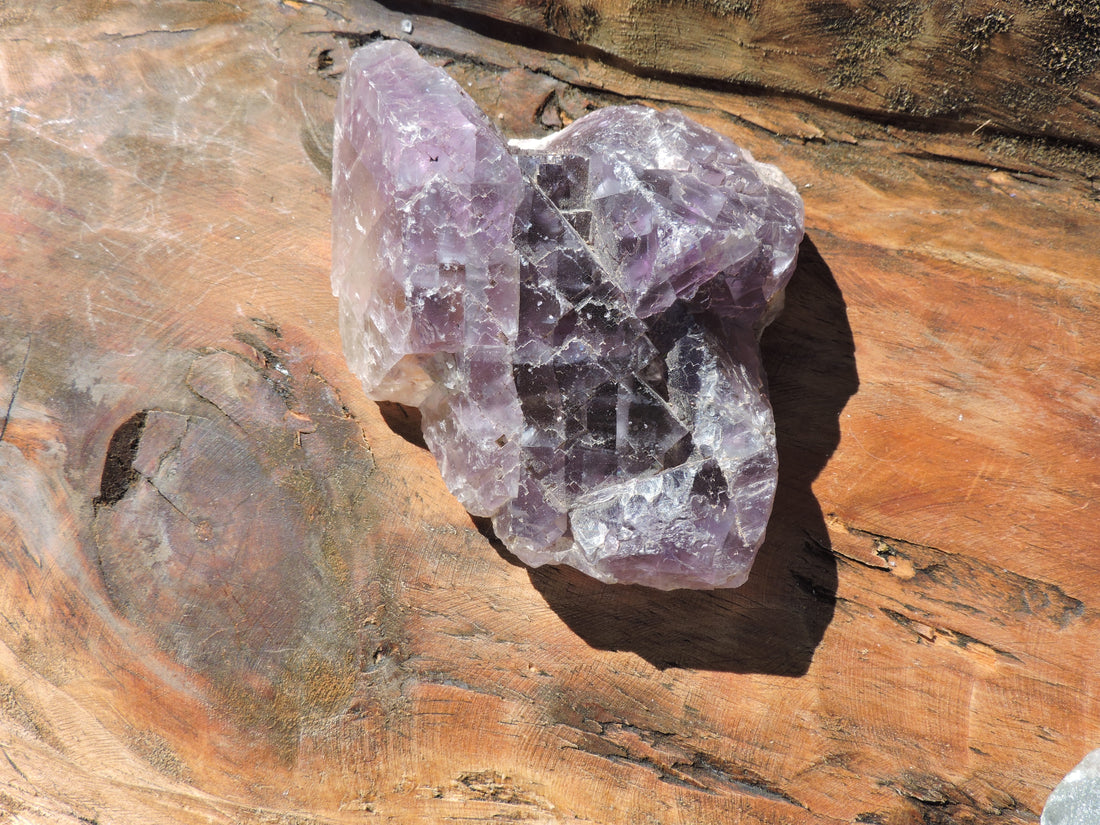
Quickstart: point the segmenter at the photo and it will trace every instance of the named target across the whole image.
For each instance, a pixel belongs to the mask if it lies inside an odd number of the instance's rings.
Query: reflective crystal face
[[[491,516],[495,530],[510,550],[530,565],[567,563],[603,581],[637,583],[664,589],[729,587],[743,583],[764,535],[777,480],[774,427],[755,337],[791,274],[802,233],[802,204],[793,187],[776,168],[758,163],[728,139],[679,115],[636,106],[598,110],[546,139],[505,144],[489,120],[446,74],[424,62],[409,45],[388,40],[357,51],[343,81],[336,114],[333,183],[333,289],[339,298],[345,355],[371,397],[421,407],[425,438],[450,489],[473,515]]]

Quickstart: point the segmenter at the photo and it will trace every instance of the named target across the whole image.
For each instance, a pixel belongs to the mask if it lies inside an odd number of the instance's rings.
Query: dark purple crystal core
[[[357,51],[344,78],[336,111],[333,180],[333,280],[347,361],[371,397],[420,407],[425,438],[452,493],[475,515],[490,516],[499,538],[528,565],[568,564],[606,582],[638,583],[662,589],[734,587],[744,582],[764,534],[778,480],[774,430],[757,343],[758,332],[777,309],[802,236],[802,201],[782,172],[679,113],[636,106],[600,109],[545,140],[505,143],[490,121],[448,75],[422,60],[408,43],[384,40]]]

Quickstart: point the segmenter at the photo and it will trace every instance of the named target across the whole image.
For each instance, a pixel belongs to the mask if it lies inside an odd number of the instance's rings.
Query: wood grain
[[[4,7],[0,39],[0,614],[0,808],[14,822],[210,823],[468,822],[731,823],[1032,823],[1058,779],[1100,740],[1100,567],[1093,509],[1100,489],[1100,228],[1091,150],[1038,140],[914,129],[779,91],[698,86],[477,21],[394,11],[368,3],[81,3]],[[598,106],[629,101],[678,106],[784,169],[805,196],[808,231],[784,313],[763,338],[779,433],[781,483],[767,543],[746,586],[733,591],[664,593],[601,585],[565,568],[525,569],[449,496],[404,411],[367,401],[343,363],[329,283],[329,135],[336,84],[351,48],[378,36],[404,37],[453,74],[510,135],[539,135]]]
[[[1094,2],[1009,0],[949,2],[929,0],[847,2],[840,0],[648,0],[455,0],[404,4],[474,25],[484,16],[545,34],[556,47],[592,56],[640,74],[694,86],[786,93],[797,109],[799,99],[858,114],[919,122],[941,129],[969,131],[979,126],[1006,133],[1039,134],[1096,145],[1100,135],[1100,11]]]

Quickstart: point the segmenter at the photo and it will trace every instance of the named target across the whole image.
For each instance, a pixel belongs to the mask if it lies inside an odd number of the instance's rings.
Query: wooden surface
[[[932,121],[939,129],[988,128],[993,132],[1042,134],[1073,141],[1100,143],[1100,6],[1093,0],[969,0],[960,3],[941,0],[640,0],[453,0],[421,3],[422,7],[476,27],[478,15],[549,35],[558,48],[589,55],[635,72],[685,85],[785,93],[796,108],[802,99],[835,109],[873,115],[889,113],[892,119]]]
[[[1100,563],[1096,500],[1100,487],[1100,249],[1090,74],[1072,78],[1058,118],[1073,145],[1036,139],[1044,124],[1019,121],[1023,137],[968,129],[912,129],[802,97],[690,83],[463,15],[413,15],[365,3],[77,2],[55,7],[27,2],[0,10],[0,542],[0,811],[19,822],[185,823],[499,822],[686,823],[1032,823],[1057,780],[1100,740]],[[600,585],[566,569],[526,570],[482,532],[448,494],[400,411],[364,399],[342,360],[329,284],[329,139],[336,82],[352,46],[377,36],[404,36],[457,77],[509,134],[536,135],[602,105],[637,100],[680,107],[784,169],[806,198],[808,238],[781,317],[763,339],[779,431],[781,486],[767,541],[748,584],[736,591],[663,593]],[[929,87],[940,78],[936,62],[906,65]],[[1027,21],[1055,13],[1038,3]]]
[[[639,73],[687,84],[787,93],[792,101],[811,100],[829,108],[866,113],[889,112],[893,119],[934,121],[941,129],[986,127],[996,131],[1035,133],[1076,141],[1100,142],[1100,10],[1095,0],[969,0],[963,3],[940,0],[683,0],[677,3],[666,0],[456,0],[421,3],[421,7],[473,25],[466,11],[549,35],[575,45],[563,47]]]

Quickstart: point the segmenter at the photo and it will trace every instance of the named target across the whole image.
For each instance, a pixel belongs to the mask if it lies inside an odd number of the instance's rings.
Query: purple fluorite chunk
[[[663,589],[731,587],[743,583],[763,538],[778,479],[774,430],[756,336],[778,305],[802,236],[802,201],[783,173],[680,114],[635,106],[598,110],[547,139],[506,144],[489,120],[446,73],[427,64],[406,44],[388,40],[357,51],[344,78],[336,113],[333,184],[333,279],[346,357],[370,397],[420,407],[425,438],[449,487],[472,514],[491,517],[499,538],[529,565],[568,564],[604,581],[642,584]]]

